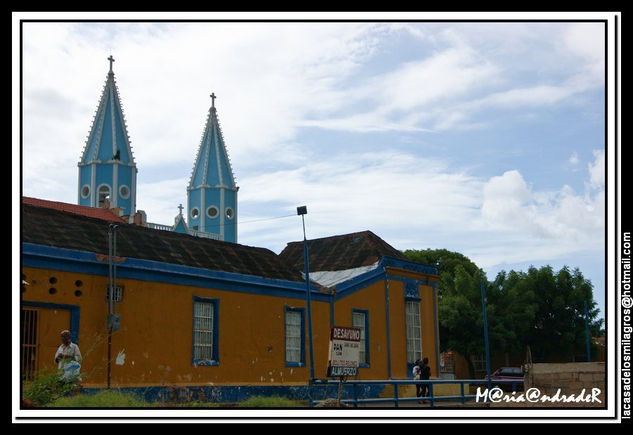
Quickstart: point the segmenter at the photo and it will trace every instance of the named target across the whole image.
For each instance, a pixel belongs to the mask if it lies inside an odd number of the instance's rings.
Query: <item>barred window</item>
[[[303,324],[303,311],[298,309],[287,309],[285,312],[285,336],[286,358],[286,363],[293,365],[303,365],[304,353],[303,347],[304,345],[303,336],[304,329]]]
[[[122,301],[123,295],[123,288],[122,286],[118,286],[113,288],[113,301],[118,303]],[[106,289],[106,300],[110,301],[110,288],[109,285]]]
[[[414,301],[406,301],[406,329],[407,351],[407,363],[413,363],[422,357],[421,327],[420,314],[420,302]]]
[[[206,300],[194,300],[194,307],[193,355],[193,359],[197,362],[210,361],[216,360],[214,339],[215,327],[216,304],[212,301]]]

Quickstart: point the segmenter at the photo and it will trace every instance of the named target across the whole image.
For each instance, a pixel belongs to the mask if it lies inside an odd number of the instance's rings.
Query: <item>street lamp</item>
[[[315,379],[314,374],[313,349],[312,336],[311,304],[311,296],[309,274],[309,260],[307,242],[305,230],[305,222],[304,217],[307,213],[307,206],[297,207],[297,215],[301,215],[302,219],[304,240],[303,241],[306,287],[306,299],[308,323],[309,344],[310,364],[310,380]]]

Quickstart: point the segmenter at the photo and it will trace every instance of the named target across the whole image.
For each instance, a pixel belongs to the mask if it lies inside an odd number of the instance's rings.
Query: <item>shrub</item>
[[[23,397],[34,404],[39,407],[45,406],[59,398],[67,395],[76,390],[77,385],[70,382],[59,382],[59,372],[57,369],[47,368],[40,371],[36,380],[23,383]]]

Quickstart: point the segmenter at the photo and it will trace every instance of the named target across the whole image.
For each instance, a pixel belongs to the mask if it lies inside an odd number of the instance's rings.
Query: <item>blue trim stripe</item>
[[[126,279],[133,279],[222,290],[236,291],[262,295],[299,299],[305,300],[305,283],[240,274],[165,263],[156,261],[127,258],[121,263],[117,264],[117,278]],[[22,243],[22,262],[23,266],[58,270],[107,276],[108,272],[108,264],[104,261],[99,261],[94,253],[27,243]],[[311,286],[311,297],[315,300],[322,302],[329,302],[329,295],[318,292],[315,286]]]
[[[117,277],[123,279],[132,279],[198,287],[296,299],[305,299],[305,283],[301,281],[290,281],[219,271],[133,258],[125,258],[122,263],[117,264]],[[23,266],[107,276],[108,272],[107,262],[97,260],[95,253],[22,242],[22,262]],[[392,275],[386,275],[385,267],[393,267],[425,274],[437,274],[437,269],[403,260],[383,257],[376,268],[335,286],[336,293],[334,302],[384,279],[404,280],[409,279]],[[311,286],[311,299],[320,302],[330,302],[330,295],[318,291],[316,287]],[[416,280],[418,284],[432,285],[427,281]]]

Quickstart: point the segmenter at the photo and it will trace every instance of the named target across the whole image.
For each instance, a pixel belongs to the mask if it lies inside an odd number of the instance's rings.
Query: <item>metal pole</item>
[[[483,310],[484,335],[485,344],[486,360],[486,368],[488,384],[488,389],[491,390],[491,383],[490,360],[489,348],[487,319],[486,308],[485,293],[485,289],[483,281],[481,283],[482,311]]]
[[[388,379],[392,379],[391,357],[390,333],[389,296],[389,286],[386,268],[383,267],[385,284],[385,308],[386,322],[387,344],[387,357]]]
[[[588,314],[588,305],[586,299],[584,302],[585,319],[586,333],[586,344],[587,358],[587,362],[591,362],[590,343],[589,321]]]
[[[112,327],[111,321],[112,309],[113,279],[113,258],[112,260],[113,252],[113,225],[111,224],[108,230],[108,243],[109,247],[108,264],[108,275],[109,279],[108,292],[108,304],[107,327],[108,334],[107,349],[107,389],[110,389],[111,383],[111,349]]]
[[[304,238],[304,261],[305,265],[306,287],[306,302],[307,306],[308,326],[309,343],[310,363],[310,380],[315,379],[314,372],[313,344],[312,337],[312,329],[311,306],[311,294],[309,276],[309,262],[308,249],[306,235],[305,231],[305,227],[304,212],[302,215],[301,213],[302,219]]]
[[[436,361],[436,376],[440,379],[441,375],[439,342],[438,323],[437,300],[437,284],[432,282],[433,294],[433,299],[434,321],[434,334]]]
[[[110,223],[108,231],[109,252],[108,261],[109,270],[108,301],[107,332],[108,330],[107,355],[107,388],[110,389],[111,385],[111,351],[112,343],[113,321],[113,315],[115,310],[114,305],[114,290],[116,283],[116,268],[113,257],[116,252],[116,229],[118,226]]]

